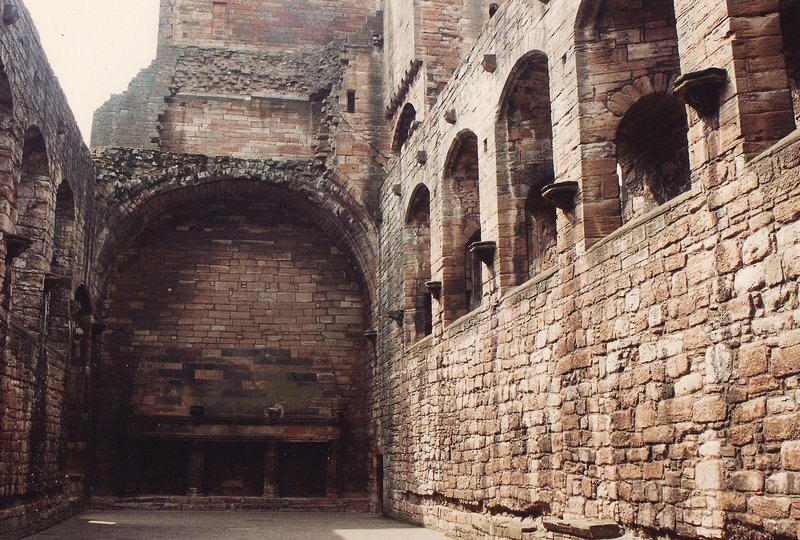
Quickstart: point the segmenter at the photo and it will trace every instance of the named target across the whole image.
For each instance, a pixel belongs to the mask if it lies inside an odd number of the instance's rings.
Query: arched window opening
[[[443,225],[444,238],[443,249],[443,294],[445,321],[451,322],[479,306],[482,296],[482,275],[480,263],[474,260],[468,248],[474,242],[480,240],[480,219],[478,141],[477,136],[468,130],[457,137],[448,156],[445,169],[445,203]]]
[[[6,194],[13,193],[14,182],[13,169],[11,158],[15,153],[18,141],[14,135],[13,124],[13,101],[10,85],[2,63],[0,61],[0,172],[0,183],[5,194],[0,195],[0,201],[6,220],[11,221],[11,214],[12,202]],[[11,308],[11,291],[13,254],[6,253],[5,264],[5,270],[2,276],[2,291],[0,295],[2,302],[0,306],[0,349],[6,346],[8,334],[8,327]]]
[[[474,252],[469,248],[472,244],[481,241],[480,229],[470,236],[466,243],[464,260],[465,264],[464,269],[465,278],[464,282],[465,288],[465,301],[468,311],[472,311],[478,308],[482,301],[482,264],[480,260]]]
[[[408,140],[412,126],[416,118],[416,111],[413,105],[408,102],[403,109],[398,120],[392,144],[392,151],[399,153],[407,140]]]
[[[541,188],[555,180],[552,146],[552,129],[548,61],[543,53],[535,51],[522,58],[512,71],[503,93],[497,130],[498,150],[498,202],[501,224],[500,240],[501,248],[501,281],[513,286],[522,283],[546,267],[554,258],[555,246],[555,207],[539,195]],[[538,238],[536,249],[531,249],[534,236]],[[535,221],[537,230],[535,235],[532,228]],[[542,234],[552,235],[545,238],[537,237]]]
[[[17,233],[32,240],[32,246],[15,260],[15,276],[12,291],[13,302],[12,313],[12,321],[24,328],[34,335],[39,336],[45,321],[44,283],[45,275],[50,269],[53,242],[52,215],[54,202],[46,147],[43,136],[35,126],[25,133],[22,158],[21,177],[17,191],[18,212]]]
[[[431,294],[426,285],[431,279],[431,273],[430,192],[426,186],[421,185],[416,188],[411,200],[406,217],[405,234],[405,280],[406,296],[405,309],[413,322],[411,330],[413,334],[412,339],[417,340],[432,333],[433,323],[433,305]]]
[[[688,128],[685,107],[673,96],[665,94],[655,94],[644,97],[631,107],[619,125],[616,140],[619,182],[621,189],[621,210],[624,223],[669,200],[691,189],[691,183],[687,137]]]
[[[69,352],[70,332],[70,301],[74,263],[75,206],[73,194],[68,182],[64,179],[59,186],[56,197],[54,237],[52,258],[48,277],[52,282],[52,287],[49,292],[48,323],[48,339],[53,346],[65,355]]]
[[[526,201],[525,212],[525,233],[528,270],[528,275],[532,277],[552,267],[557,262],[557,227],[555,206],[549,201],[543,198],[538,190],[532,190]]]
[[[611,233],[638,211],[636,205],[644,202],[636,190],[627,195],[621,194],[617,171],[617,162],[625,168],[625,161],[638,161],[623,147],[618,161],[614,145],[621,122],[638,126],[641,131],[646,131],[646,122],[634,120],[644,114],[659,127],[670,121],[670,132],[662,139],[672,141],[669,149],[653,149],[644,141],[630,141],[630,145],[648,149],[651,168],[667,171],[671,168],[658,154],[675,154],[687,144],[673,141],[679,129],[673,125],[681,114],[685,117],[685,111],[679,114],[673,105],[661,107],[656,102],[638,107],[632,114],[627,114],[635,103],[645,96],[669,93],[672,82],[680,73],[677,27],[673,0],[647,0],[633,3],[627,0],[584,0],[579,11],[576,28],[576,60],[580,84],[579,93],[581,155],[581,199],[584,233],[587,245],[591,245]],[[661,183],[669,193],[686,188],[684,181],[671,178]],[[676,168],[673,176],[682,176],[686,168],[682,162]],[[646,112],[653,106],[668,117]],[[642,170],[641,164],[623,173],[627,176],[634,170]],[[625,127],[619,133],[629,133],[637,128]],[[668,196],[662,193],[653,193],[653,199]],[[626,218],[622,217],[621,206],[628,208]],[[621,198],[632,199],[631,202],[622,203]]]
[[[800,127],[800,0],[781,0],[780,7],[780,16],[786,66],[793,106],[795,124]]]

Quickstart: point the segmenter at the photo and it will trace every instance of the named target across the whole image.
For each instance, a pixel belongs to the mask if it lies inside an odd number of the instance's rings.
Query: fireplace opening
[[[128,467],[135,470],[135,494],[164,495],[186,495],[188,483],[188,475],[189,443],[180,441],[139,441],[130,443],[134,446],[132,450],[133,462],[128,462]]]
[[[279,492],[282,497],[324,497],[326,493],[327,468],[330,445],[323,443],[280,443],[279,448]]]
[[[261,443],[231,442],[204,443],[204,474],[203,485],[207,495],[255,497],[262,497],[264,489],[264,472],[265,444]]]

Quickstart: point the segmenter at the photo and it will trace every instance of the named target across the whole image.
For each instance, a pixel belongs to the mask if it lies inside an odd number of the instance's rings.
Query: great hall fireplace
[[[364,313],[362,286],[345,248],[331,238],[302,202],[281,190],[248,180],[227,180],[183,190],[155,202],[158,217],[131,235],[117,257],[107,285],[105,330],[102,336],[100,365],[93,379],[97,398],[94,491],[101,496],[193,496],[255,498],[259,499],[365,497],[367,492],[367,461]]]

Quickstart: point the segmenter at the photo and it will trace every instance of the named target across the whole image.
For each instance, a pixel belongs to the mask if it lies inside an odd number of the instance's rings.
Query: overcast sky
[[[31,13],[40,34],[44,49],[66,95],[87,144],[90,138],[92,113],[113,94],[122,93],[137,73],[155,58],[157,34],[159,0],[22,0]]]

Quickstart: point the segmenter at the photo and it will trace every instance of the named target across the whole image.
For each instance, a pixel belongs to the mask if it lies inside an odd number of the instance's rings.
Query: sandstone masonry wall
[[[432,337],[406,332],[410,314],[399,324],[386,315],[409,304],[405,276],[404,220],[413,195],[423,183],[431,193],[431,281],[443,281],[453,269],[443,262],[446,158],[465,129],[475,131],[479,142],[481,240],[495,240],[504,234],[496,201],[509,187],[499,183],[495,121],[503,105],[504,88],[520,58],[534,50],[548,55],[556,180],[582,179],[596,154],[575,149],[582,138],[598,146],[613,144],[585,126],[613,121],[613,105],[599,96],[578,114],[578,90],[573,29],[593,3],[567,2],[548,4],[508,1],[486,27],[469,57],[455,72],[422,125],[413,132],[399,156],[388,163],[381,204],[385,218],[381,230],[378,349],[372,398],[378,450],[386,467],[385,510],[395,516],[424,523],[462,537],[505,538],[510,535],[485,524],[504,515],[535,525],[540,516],[611,518],[633,533],[702,537],[751,534],[773,537],[797,535],[797,493],[792,489],[798,405],[795,388],[799,364],[794,350],[798,303],[794,230],[798,217],[790,203],[796,192],[797,135],[788,137],[763,156],[747,159],[742,154],[759,138],[727,113],[742,98],[723,88],[719,124],[688,107],[692,189],[595,241],[589,241],[579,190],[575,209],[558,210],[558,262],[517,288],[500,281],[493,269],[513,255],[499,245],[492,264],[483,266],[483,306],[452,323],[442,323],[443,303],[434,292]],[[725,26],[719,19],[708,20],[682,5],[676,5],[679,51],[692,51],[701,41],[696,21]],[[722,42],[715,64],[724,66],[736,54],[719,34],[712,32],[712,43]],[[497,69],[490,73],[481,66],[485,54],[496,54]],[[634,80],[648,72],[643,64],[632,79],[628,99],[637,100]],[[682,68],[698,60],[692,54],[680,57]],[[448,110],[455,110],[455,123],[443,119]]]
[[[77,322],[69,317],[69,304],[81,284],[91,281],[90,259],[93,219],[94,173],[91,159],[57,81],[45,57],[27,10],[20,5],[18,20],[0,25],[0,233],[0,275],[4,276],[0,306],[0,346],[3,352],[0,373],[0,538],[16,538],[65,518],[86,503],[82,493],[70,493],[64,463],[67,433],[64,421],[67,405],[67,373],[70,363],[69,351]],[[45,318],[47,308],[53,315]]]
[[[313,222],[279,201],[280,193],[268,199],[253,181],[216,187],[212,200],[202,199],[165,213],[121,253],[107,285],[107,326],[98,376],[98,399],[105,411],[127,410],[130,415],[151,415],[180,418],[189,416],[191,406],[202,405],[210,418],[242,416],[257,420],[263,418],[268,407],[281,406],[284,417],[331,419],[341,409],[348,432],[344,436],[343,489],[350,494],[364,492],[366,479],[366,439],[362,337],[365,309],[358,278],[341,271],[349,267],[347,258]],[[98,454],[106,464],[98,469],[98,487],[105,489],[122,476],[110,457],[118,453],[121,441],[101,434]],[[117,414],[104,414],[98,423],[101,433],[114,433]]]

